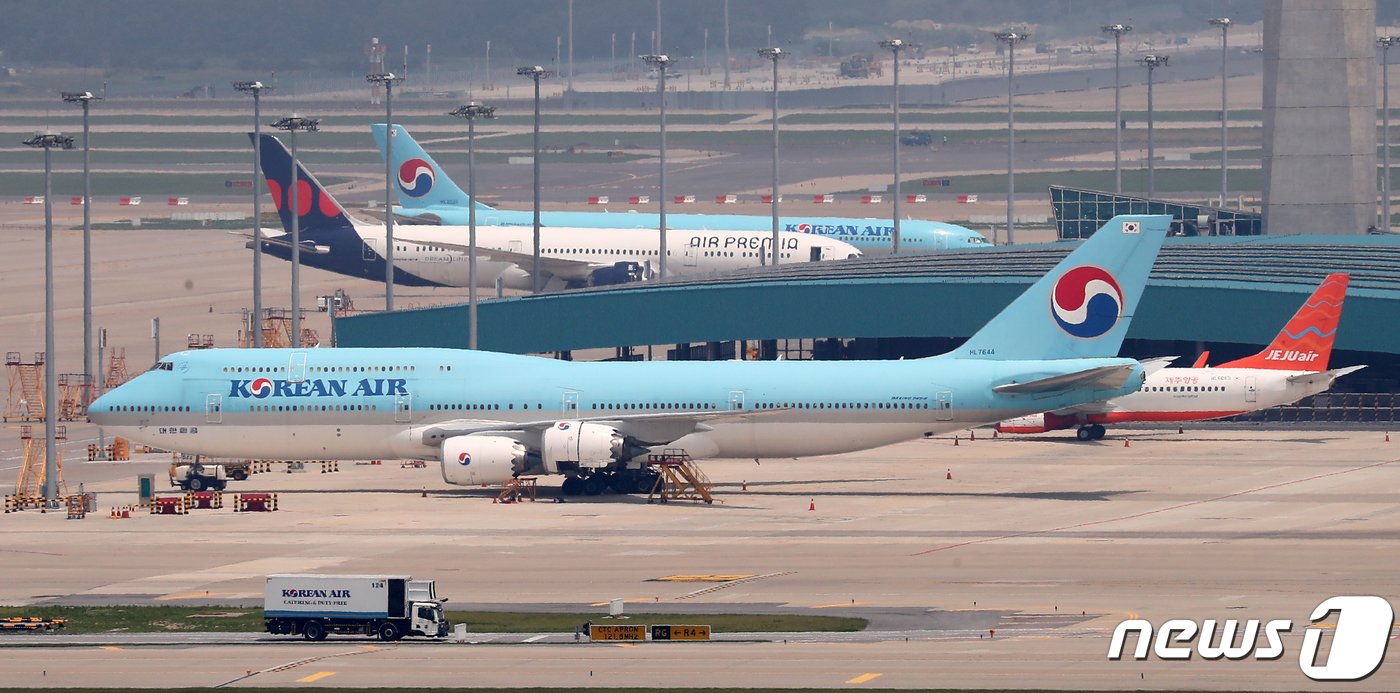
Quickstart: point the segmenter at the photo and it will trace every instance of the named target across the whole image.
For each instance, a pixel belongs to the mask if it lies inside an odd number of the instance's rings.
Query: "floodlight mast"
[[[892,192],[893,201],[892,222],[892,254],[898,254],[900,249],[901,185],[900,135],[899,76],[900,54],[905,45],[901,39],[889,39],[878,42],[881,47],[893,52],[893,93],[892,97],[893,127],[892,155],[894,180]]]
[[[291,160],[290,194],[286,203],[292,225],[291,278],[292,348],[302,348],[300,296],[300,252],[301,248],[299,226],[300,207],[299,198],[300,180],[297,159],[297,140],[296,135],[297,131],[315,132],[319,130],[319,119],[306,118],[294,114],[274,122],[271,126],[289,132]]]
[[[37,134],[23,141],[23,145],[44,149],[44,176],[45,256],[45,340],[44,395],[45,449],[45,480],[42,490],[45,510],[58,500],[56,426],[57,413],[54,407],[57,400],[56,378],[57,366],[54,361],[55,343],[54,252],[53,239],[51,168],[51,150],[56,147],[64,150],[73,148],[73,138],[53,131]]]
[[[1008,124],[1008,187],[1007,210],[1007,245],[1014,245],[1014,229],[1015,225],[1014,208],[1015,187],[1014,170],[1014,82],[1015,44],[1023,42],[1031,36],[1028,32],[1004,31],[993,34],[997,40],[1007,44],[1008,60],[1008,97],[1007,102]]]
[[[476,198],[474,160],[475,119],[479,118],[491,119],[495,117],[495,107],[490,107],[474,102],[470,102],[449,113],[449,116],[466,119],[468,123],[468,178],[469,260],[469,349],[476,350],[478,346],[477,253]]]
[[[1148,68],[1147,113],[1147,192],[1146,196],[1149,200],[1155,196],[1155,164],[1154,127],[1154,104],[1153,97],[1154,75],[1155,69],[1167,66],[1169,59],[1167,55],[1148,54],[1136,61]]]
[[[1114,126],[1115,135],[1114,166],[1115,174],[1115,193],[1122,194],[1121,158],[1122,138],[1121,92],[1120,70],[1121,66],[1121,41],[1122,35],[1132,31],[1132,26],[1118,23],[1100,26],[1103,33],[1113,33],[1115,43],[1114,82],[1115,111]]]
[[[386,235],[385,246],[386,267],[385,271],[386,313],[394,310],[393,300],[395,268],[394,261],[393,212],[393,152],[392,91],[393,85],[403,81],[404,77],[390,72],[365,75],[368,83],[383,84],[385,91],[386,121],[385,152],[385,187],[384,214]],[[405,51],[405,67],[407,62],[407,55]]]
[[[1391,224],[1391,178],[1389,133],[1388,66],[1388,50],[1395,45],[1400,45],[1400,36],[1386,36],[1378,39],[1378,43],[1382,49],[1382,65],[1383,101],[1382,108],[1383,116],[1382,139],[1383,160],[1382,173],[1382,220],[1379,228],[1384,231],[1389,231]]]
[[[1225,207],[1225,200],[1228,193],[1228,120],[1227,77],[1228,31],[1232,23],[1231,19],[1227,17],[1208,18],[1208,24],[1221,28],[1221,128],[1221,207]]]
[[[263,313],[262,292],[262,271],[263,237],[261,229],[261,151],[261,130],[260,97],[262,92],[271,89],[259,81],[241,81],[233,83],[233,87],[238,91],[252,94],[254,105],[254,144],[252,189],[253,203],[253,236],[254,242],[253,265],[253,323],[250,327],[253,337],[253,348],[262,348],[264,344],[261,323]]]
[[[517,67],[516,75],[527,77],[533,81],[534,105],[532,152],[533,182],[533,242],[532,293],[538,293],[542,290],[541,271],[541,191],[540,176],[541,166],[539,158],[540,151],[541,102],[540,80],[549,76],[549,72],[540,65]]]
[[[779,47],[757,48],[758,55],[772,61],[773,69],[772,96],[772,171],[771,204],[772,227],[771,264],[776,267],[779,263],[780,251],[780,218],[779,207],[780,203],[779,172],[779,131],[778,98],[779,87],[778,66],[779,61],[789,55]]]
[[[664,280],[667,276],[667,250],[666,217],[667,196],[665,183],[666,161],[666,81],[668,69],[673,59],[663,54],[641,55],[643,61],[658,72],[659,116],[659,215],[658,219],[659,245],[659,277]]]
[[[81,92],[62,92],[63,102],[81,104],[83,112],[83,251],[83,374],[91,379],[86,397],[95,397],[91,383],[96,381],[96,376],[92,366],[92,305],[91,220],[90,139],[89,116],[91,102],[101,100],[101,96],[96,96],[89,91]]]

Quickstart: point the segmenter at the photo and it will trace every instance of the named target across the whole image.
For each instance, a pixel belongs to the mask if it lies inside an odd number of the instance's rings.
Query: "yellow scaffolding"
[[[109,347],[109,353],[102,391],[108,391],[125,383],[129,378],[126,366],[126,356],[124,347]]]
[[[57,381],[60,399],[59,420],[64,421],[74,421],[86,417],[88,405],[93,399],[92,386],[93,381],[92,376],[85,374],[59,374]]]
[[[241,348],[251,348],[255,345],[254,330],[261,330],[264,348],[288,348],[293,344],[291,310],[279,308],[265,308],[260,320],[255,325],[250,311],[245,309],[243,315],[244,328],[239,331],[239,344]],[[313,347],[319,345],[319,336],[316,330],[304,327],[301,331],[302,337],[301,342],[304,347]],[[305,322],[306,312],[303,308],[301,317]]]
[[[32,362],[23,362],[20,352],[7,352],[5,362],[8,379],[8,397],[3,418],[4,422],[17,421],[44,421],[46,412],[42,382],[44,377],[45,357],[43,352],[36,353]]]
[[[21,438],[24,443],[24,460],[19,472],[15,495],[21,497],[37,497],[41,495],[46,479],[46,442],[43,436],[35,438],[32,425],[23,425],[21,429]],[[62,451],[60,446],[56,446],[55,468],[56,466],[58,497],[68,496],[62,470]],[[56,426],[56,440],[60,443],[67,440],[66,426]]]
[[[670,500],[700,500],[707,504],[712,504],[714,500],[711,494],[714,485],[683,449],[665,449],[661,454],[648,454],[647,466],[654,468],[658,473],[658,477],[647,497],[648,503],[659,501],[664,503]]]

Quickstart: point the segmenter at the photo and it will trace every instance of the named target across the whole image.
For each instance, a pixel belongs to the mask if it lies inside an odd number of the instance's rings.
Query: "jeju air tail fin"
[[[1347,273],[1330,274],[1298,310],[1268,346],[1257,354],[1220,365],[1219,368],[1249,368],[1322,372],[1327,370],[1335,335],[1340,319],[1349,278]]]

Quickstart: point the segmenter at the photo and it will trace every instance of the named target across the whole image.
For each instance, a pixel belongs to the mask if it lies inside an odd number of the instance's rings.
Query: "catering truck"
[[[301,634],[307,640],[324,640],[328,633],[374,635],[385,641],[394,641],[406,636],[446,637],[449,627],[442,606],[446,599],[438,599],[433,580],[414,580],[408,576],[282,574],[268,576],[266,580],[264,607],[265,628],[270,634],[287,635]]]

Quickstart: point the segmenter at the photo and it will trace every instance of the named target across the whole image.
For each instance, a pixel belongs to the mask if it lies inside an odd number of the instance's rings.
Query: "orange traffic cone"
[[[948,480],[952,480],[951,469],[948,469],[946,479]]]
[[[815,511],[815,503],[813,498],[809,503],[809,511]]]
[[[425,486],[422,490],[421,497],[426,498],[428,497],[426,491],[426,490]]]
[[[747,485],[746,480],[743,480],[742,483],[741,489],[742,491],[746,491],[747,489]]]
[[[1124,447],[1126,448],[1130,447],[1130,442],[1129,440],[1125,438],[1124,441]]]
[[[993,431],[993,437],[994,439],[998,438],[998,431],[999,430],[995,429]]]
[[[1179,426],[1178,430],[1178,434],[1183,434],[1184,432],[1184,427],[1180,426]]]
[[[970,441],[975,441],[975,430],[970,430],[970,435],[969,437]]]
[[[954,444],[954,446],[959,446],[959,436],[955,435]]]

